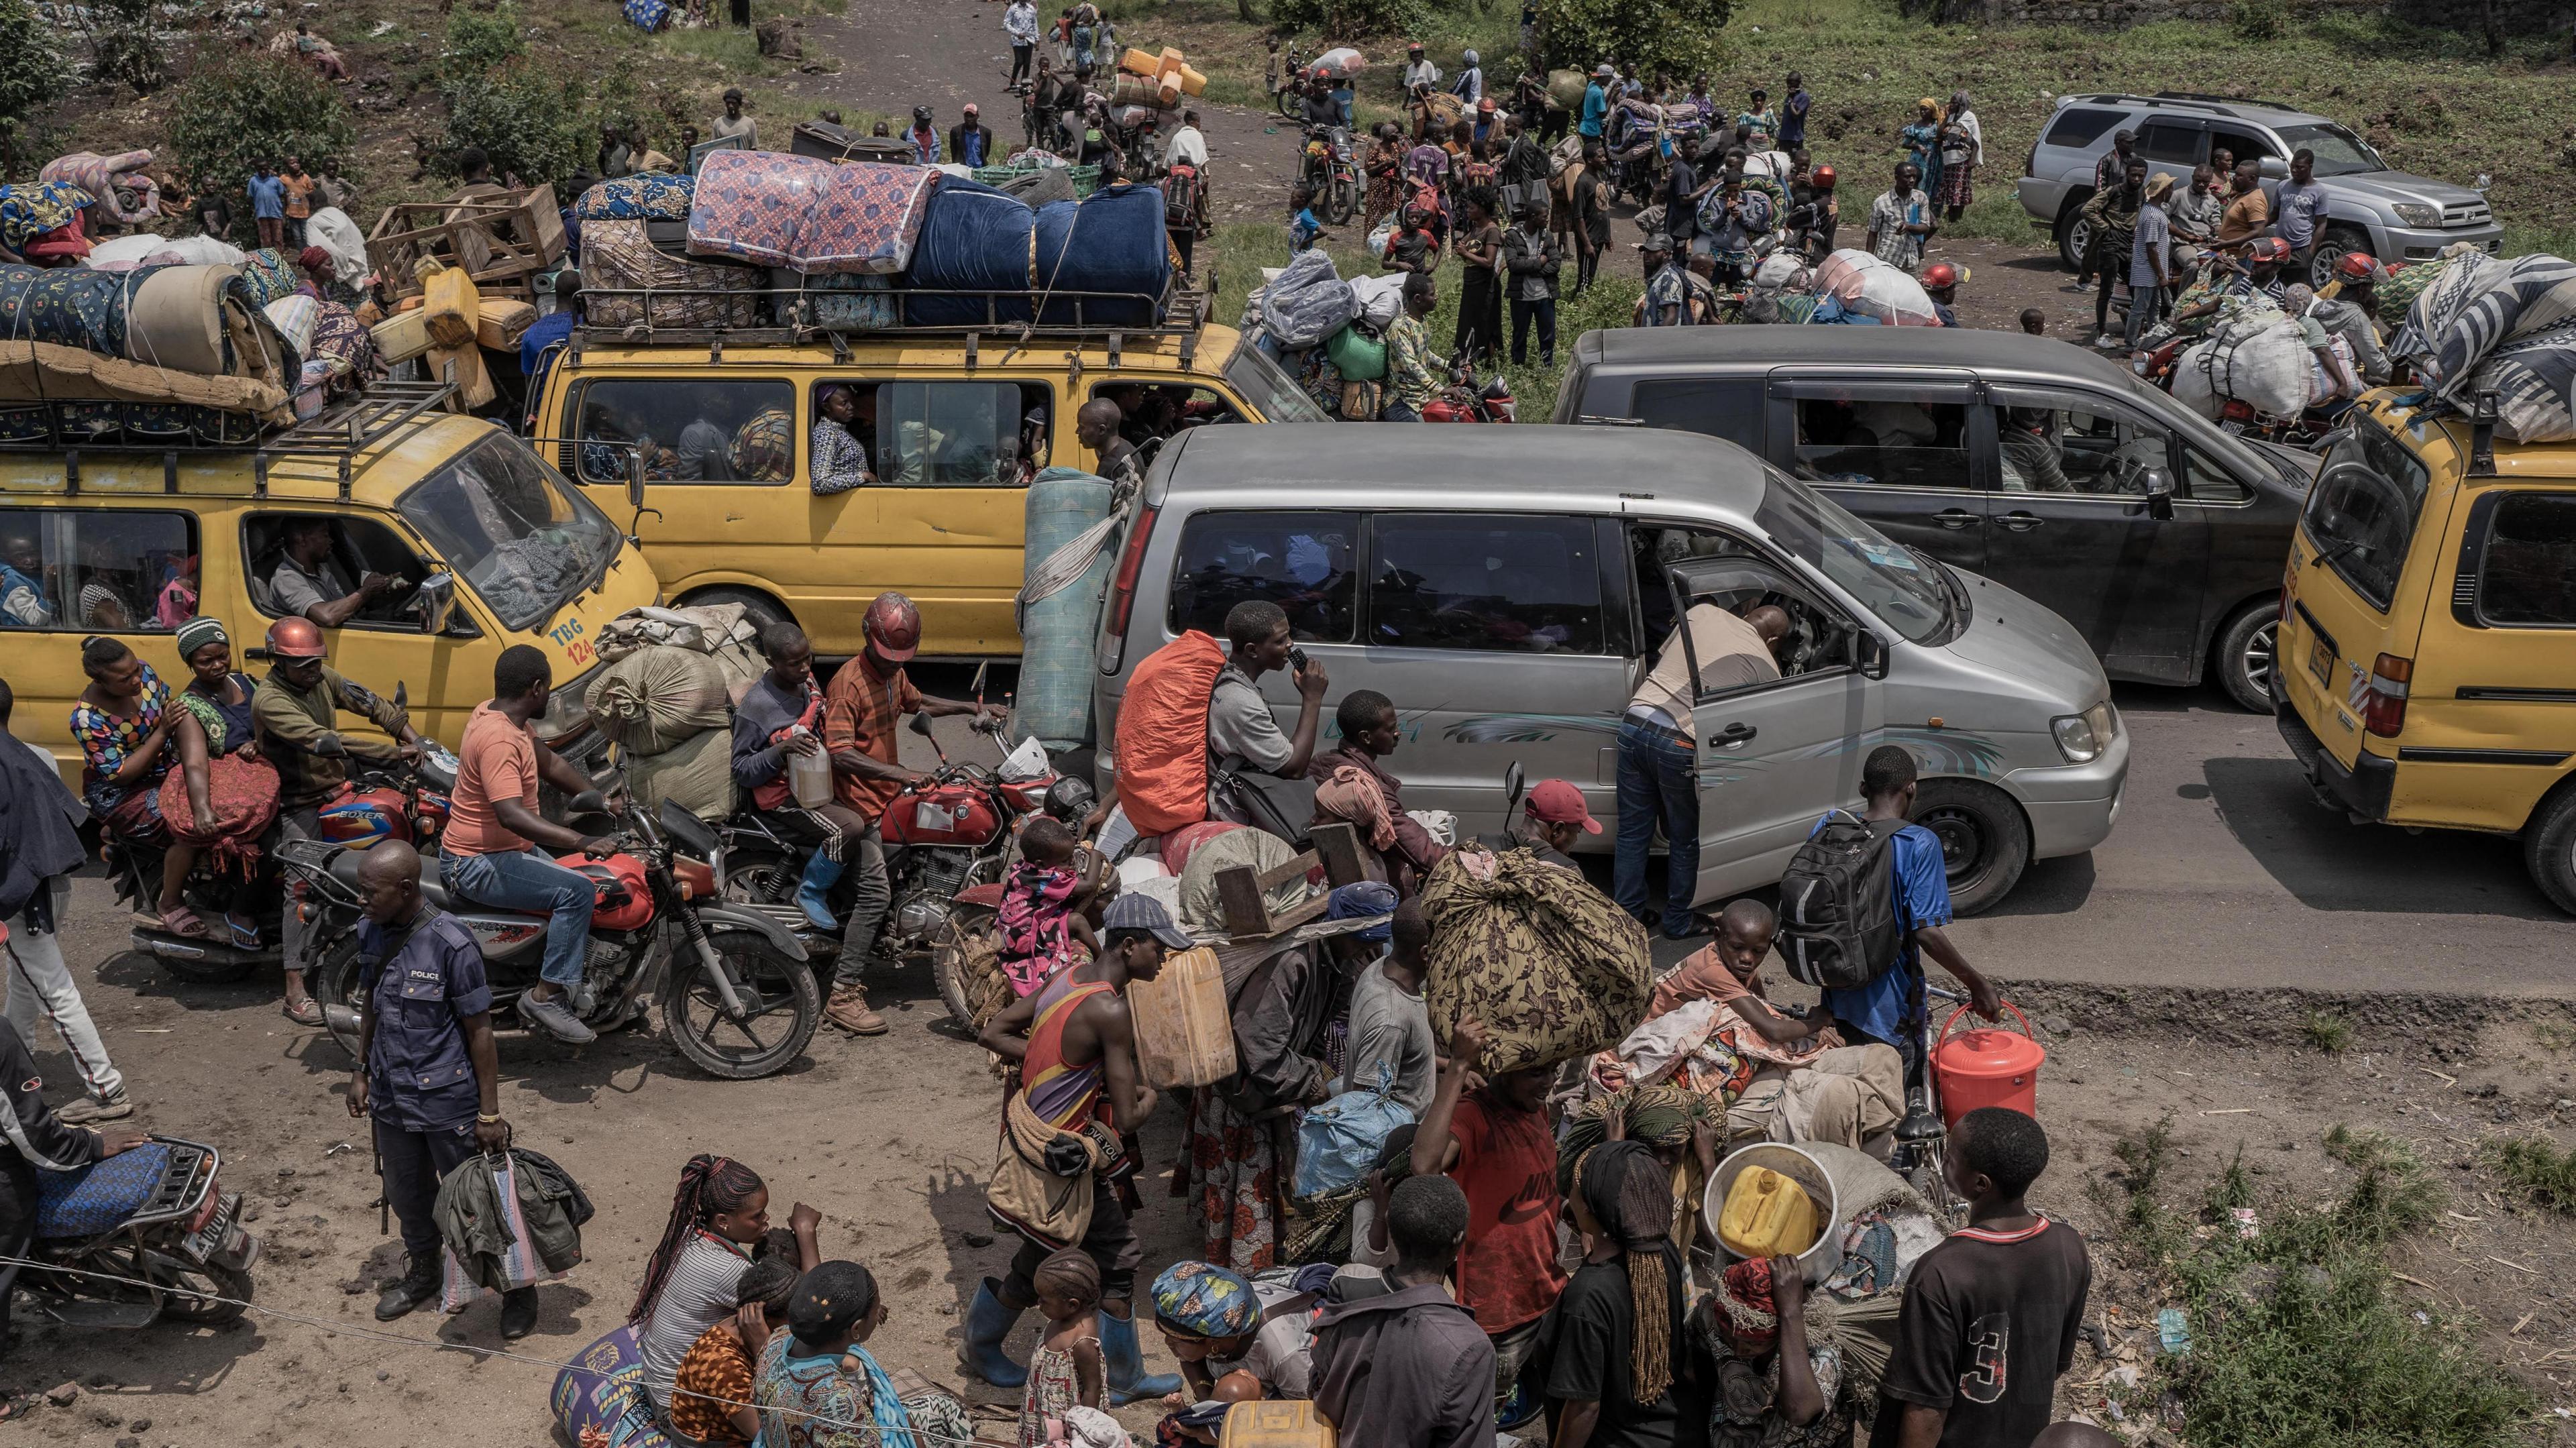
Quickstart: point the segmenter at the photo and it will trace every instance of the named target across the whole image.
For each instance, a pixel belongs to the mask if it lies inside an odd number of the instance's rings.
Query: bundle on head
[[[627,1321],[637,1324],[649,1316],[690,1234],[716,1214],[741,1211],[754,1195],[766,1190],[762,1179],[747,1165],[703,1152],[691,1158],[682,1171],[665,1228],[650,1259],[636,1300]]]
[[[1584,1154],[1607,1140],[1607,1124],[1614,1111],[1623,1116],[1626,1140],[1652,1147],[1669,1147],[1688,1143],[1698,1123],[1722,1118],[1722,1106],[1707,1097],[1669,1083],[1623,1090],[1588,1102],[1569,1113],[1558,1143],[1558,1188],[1561,1194],[1571,1193],[1575,1166]]]
[[[1674,1204],[1666,1170],[1646,1145],[1632,1141],[1605,1142],[1582,1155],[1574,1169],[1574,1192],[1606,1235],[1624,1251],[1633,1309],[1631,1391],[1636,1402],[1654,1403],[1670,1389],[1675,1346],[1672,1333],[1674,1314],[1669,1277],[1674,1250],[1668,1236]]]

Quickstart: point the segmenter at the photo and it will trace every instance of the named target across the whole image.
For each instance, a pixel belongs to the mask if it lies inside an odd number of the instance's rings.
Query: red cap
[[[1601,824],[1590,815],[1583,795],[1579,788],[1561,778],[1540,781],[1527,795],[1525,810],[1532,818],[1551,824],[1579,823],[1588,834],[1601,834]]]

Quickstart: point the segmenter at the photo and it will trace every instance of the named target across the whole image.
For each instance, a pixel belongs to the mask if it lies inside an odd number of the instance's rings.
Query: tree
[[[453,82],[484,77],[496,67],[525,55],[526,49],[519,10],[511,0],[504,0],[491,11],[457,10],[450,14],[440,56],[440,72]]]
[[[1635,61],[1641,73],[1650,74],[1659,69],[1678,74],[1722,68],[1729,51],[1719,33],[1731,14],[1732,0],[1543,0],[1539,7],[1541,29],[1557,62],[1586,68],[1606,56]]]
[[[56,43],[53,27],[36,13],[29,0],[0,0],[0,174],[31,175],[35,169],[30,146],[33,110],[66,89],[71,79],[69,67]]]
[[[167,55],[157,28],[159,7],[154,0],[97,0],[79,12],[91,46],[93,74],[104,79],[123,80],[140,95],[160,88],[168,78]]]
[[[243,181],[260,161],[274,163],[291,154],[311,166],[349,154],[358,137],[348,109],[335,89],[306,63],[260,51],[235,51],[215,56],[176,90],[170,112],[170,137],[178,160],[199,187],[224,190],[239,200]],[[235,210],[247,225],[247,206]]]
[[[511,173],[528,182],[563,183],[577,167],[583,150],[579,115],[582,93],[580,82],[555,78],[523,56],[476,76],[455,81],[445,91],[449,112],[442,142],[450,157],[469,146],[486,152],[496,174]]]

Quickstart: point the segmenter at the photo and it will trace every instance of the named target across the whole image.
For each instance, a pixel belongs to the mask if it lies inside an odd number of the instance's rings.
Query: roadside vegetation
[[[2527,1386],[2480,1356],[2471,1320],[2402,1297],[2387,1256],[2392,1246],[2425,1233],[2443,1213],[2447,1194],[2411,1149],[2380,1133],[2335,1126],[2322,1140],[2343,1187],[2322,1202],[2305,1202],[2260,1190],[2240,1154],[2189,1205],[2177,1205],[2174,1132],[2169,1118],[2114,1145],[2120,1169],[2094,1181],[2096,1202],[2116,1225],[2112,1241],[2097,1244],[2143,1275],[2159,1304],[2177,1307],[2182,1317],[2152,1351],[2152,1371],[2116,1395],[2130,1419],[2165,1422],[2185,1442],[2243,1448],[2400,1448],[2503,1448],[2541,1441],[2540,1402]]]

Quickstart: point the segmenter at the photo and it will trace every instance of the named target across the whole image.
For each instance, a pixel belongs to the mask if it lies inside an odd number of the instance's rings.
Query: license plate
[[[2321,687],[2331,689],[2333,668],[2335,660],[2332,648],[2321,639],[2312,639],[2308,655],[2308,669]]]
[[[240,1205],[239,1194],[227,1194],[220,1198],[215,1214],[204,1226],[184,1237],[181,1242],[182,1250],[192,1259],[203,1262],[220,1252],[227,1245]]]

